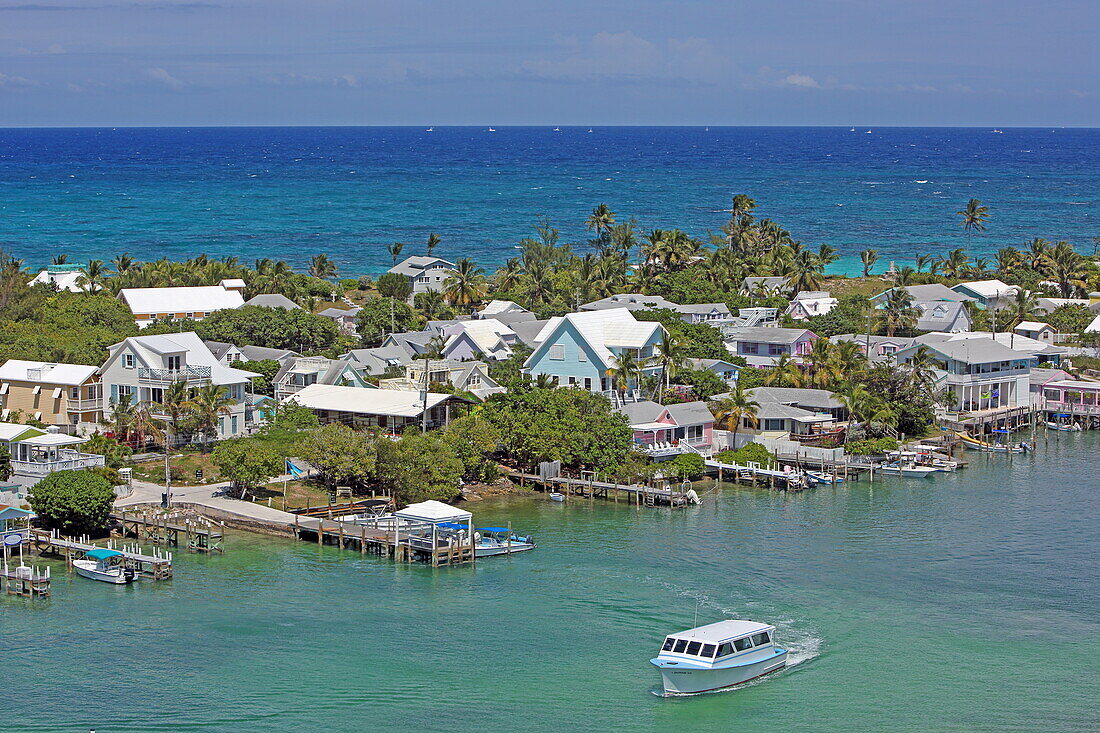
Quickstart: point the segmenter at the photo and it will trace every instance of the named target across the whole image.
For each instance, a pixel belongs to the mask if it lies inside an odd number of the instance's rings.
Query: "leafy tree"
[[[376,287],[380,295],[384,297],[400,300],[404,300],[408,298],[412,291],[412,287],[409,278],[399,273],[386,273],[377,280]]]
[[[218,442],[211,454],[211,462],[217,466],[222,477],[233,482],[235,487],[242,489],[254,489],[264,485],[273,477],[280,475],[284,469],[284,458],[270,446],[254,438],[239,438]]]
[[[358,432],[340,423],[331,423],[309,431],[299,444],[300,457],[318,469],[330,486],[346,485],[353,486],[363,486],[374,475],[376,456],[372,436]]]
[[[1079,304],[1070,304],[1060,306],[1046,316],[1045,320],[1060,333],[1083,333],[1095,316],[1087,306]]]
[[[528,377],[521,372],[523,366],[532,353],[532,349],[521,343],[517,343],[513,347],[512,355],[508,359],[488,362],[489,376],[499,384],[510,390],[528,383]]]
[[[468,481],[489,482],[498,477],[499,471],[497,464],[488,457],[498,448],[501,438],[500,433],[492,423],[480,416],[472,415],[453,420],[442,433],[443,438],[453,454],[463,464],[463,478]]]
[[[256,360],[247,362],[244,366],[248,371],[256,373],[261,376],[252,379],[254,393],[269,396],[274,396],[274,386],[272,381],[281,367],[280,362],[272,359],[267,359],[263,360]]]
[[[451,501],[459,495],[460,483],[464,470],[463,462],[451,452],[451,447],[440,434],[433,433],[423,434],[413,433],[403,436],[399,441],[381,440],[377,442],[377,472],[379,484],[392,495],[399,504],[407,504],[432,499],[440,501]]]
[[[491,397],[482,409],[482,415],[500,432],[502,449],[507,456],[525,466],[532,467],[542,461],[560,460],[566,466],[594,468],[601,470],[611,469],[624,460],[631,449],[632,433],[624,415],[615,411],[604,397],[581,389],[566,389],[525,387]]]
[[[111,509],[115,498],[112,486],[105,478],[90,471],[60,471],[49,474],[35,485],[29,498],[30,504],[40,523],[48,529],[56,529],[64,535],[77,535],[86,534],[98,536],[105,532]]]
[[[678,313],[670,309],[649,309],[642,311],[637,311],[633,314],[638,321],[655,321],[661,323],[680,347],[679,359],[698,358],[729,359],[729,353],[725,347],[719,330],[706,324],[689,324],[684,322]]]
[[[11,458],[10,453],[5,446],[0,445],[0,481],[5,481],[11,476],[13,471],[11,463]]]
[[[718,461],[729,464],[734,464],[742,466],[746,465],[750,462],[754,462],[765,468],[778,464],[776,458],[763,444],[755,443],[749,443],[737,450],[728,450],[719,452],[716,457]]]
[[[412,309],[406,302],[387,298],[371,298],[366,301],[355,318],[356,330],[364,347],[377,346],[382,342],[387,334],[409,330],[416,322],[416,317]]]
[[[663,465],[663,472],[666,476],[690,480],[698,478],[705,473],[706,467],[703,456],[696,453],[687,453],[678,455]]]
[[[690,369],[683,369],[672,379],[675,384],[691,385],[694,399],[708,401],[712,395],[724,392],[729,389],[729,385],[712,371],[705,369],[698,370]]]
[[[305,353],[320,351],[334,347],[340,336],[340,330],[332,320],[301,310],[286,311],[282,309],[257,306],[244,306],[237,309],[228,309],[217,311],[195,325],[194,330],[202,339],[232,343],[239,346],[250,345],[279,349],[287,349]]]
[[[827,313],[809,318],[801,324],[819,336],[829,337],[842,334],[856,334],[865,332],[869,305],[865,296],[844,296],[838,299],[838,304]]]

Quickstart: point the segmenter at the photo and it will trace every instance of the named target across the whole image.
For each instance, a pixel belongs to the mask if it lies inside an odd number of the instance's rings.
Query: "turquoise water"
[[[968,454],[972,467],[934,480],[886,479],[790,494],[733,487],[705,495],[703,506],[675,512],[580,500],[557,506],[540,496],[471,504],[479,523],[506,523],[535,533],[536,551],[453,570],[394,565],[350,551],[236,534],[225,557],[178,556],[177,576],[171,582],[114,588],[58,573],[49,602],[0,599],[0,649],[9,695],[2,728],[14,731],[164,731],[553,730],[1078,731],[1096,728],[1100,681],[1100,483],[1095,476],[1096,435],[1057,435],[1027,458]],[[656,697],[658,676],[648,663],[666,632],[692,626],[733,615],[771,621],[792,653],[793,668],[732,692],[674,699]]]
[[[642,229],[679,227],[702,238],[726,222],[731,195],[745,191],[758,200],[758,216],[776,220],[809,246],[828,243],[845,255],[830,271],[859,272],[857,252],[870,246],[880,251],[879,267],[968,244],[955,213],[973,196],[992,208],[987,234],[975,236],[970,252],[985,255],[1036,236],[1068,240],[1089,253],[1100,222],[1100,129],[1011,128],[998,135],[986,128],[846,128],[644,127],[584,128],[508,127],[491,134],[481,128],[301,128],[0,129],[0,247],[36,266],[63,252],[77,262],[127,252],[141,259],[231,255],[247,263],[261,257],[285,259],[300,268],[317,252],[327,252],[345,274],[378,273],[391,265],[385,246],[392,241],[408,242],[405,254],[420,253],[430,231],[442,234],[441,257],[471,257],[487,267],[503,263],[541,215],[562,230],[562,241],[585,242],[584,219],[594,206],[604,201],[622,218],[636,216]]]

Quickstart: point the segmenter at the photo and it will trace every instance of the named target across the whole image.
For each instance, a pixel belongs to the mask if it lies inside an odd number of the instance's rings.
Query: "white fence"
[[[804,445],[796,441],[779,438],[771,438],[740,432],[734,436],[733,432],[714,430],[714,437],[715,451],[728,450],[736,450],[750,443],[759,443],[777,456],[785,459],[794,458],[804,459],[811,462],[821,460],[840,463],[845,461],[845,453],[843,448],[823,448]]]

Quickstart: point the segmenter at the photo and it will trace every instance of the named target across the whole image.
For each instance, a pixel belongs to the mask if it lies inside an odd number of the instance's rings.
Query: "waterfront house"
[[[292,358],[285,360],[272,380],[275,397],[278,401],[282,401],[304,388],[314,384],[329,385],[340,385],[361,388],[374,388],[359,371],[351,359],[331,359],[317,356]]]
[[[752,296],[764,295],[769,296],[782,295],[791,289],[789,278],[780,276],[770,276],[768,277],[747,277],[743,279],[739,287],[739,295]]]
[[[85,266],[81,264],[69,263],[68,264],[50,265],[44,268],[31,280],[27,284],[28,288],[37,285],[46,285],[58,291],[67,291],[77,293],[85,293],[87,287],[83,279],[82,271]]]
[[[906,337],[858,334],[842,334],[830,337],[829,340],[838,343],[847,341],[856,343],[865,355],[869,354],[869,361],[876,364],[893,364],[895,360],[895,354],[900,350],[911,345],[915,339]]]
[[[904,290],[908,292],[911,298],[915,302],[941,301],[950,302],[973,302],[975,298],[952,289],[940,283],[932,283],[918,285],[904,286]],[[897,288],[890,288],[869,298],[876,306],[881,307],[889,296],[890,292]]]
[[[914,340],[913,344],[897,353],[896,358],[899,364],[910,363],[916,350],[923,346],[930,351],[936,366],[937,386],[949,393],[953,411],[968,412],[1025,406],[1030,404],[1030,369],[1034,362],[1033,354],[1015,350],[991,338],[956,338],[959,334],[927,334]]]
[[[625,415],[633,432],[633,441],[650,456],[655,458],[672,457],[684,452],[699,452],[709,454],[713,447],[714,418],[705,402],[696,401],[663,406],[648,399],[620,405],[617,410]]]
[[[788,436],[813,436],[829,430],[836,426],[836,420],[832,415],[804,409],[780,402],[761,400],[755,412],[756,423],[746,416],[742,418],[738,431],[740,435],[769,439],[784,438]],[[738,446],[743,445],[743,441],[738,441]]]
[[[452,405],[470,402],[456,395],[422,392],[418,390],[366,389],[337,385],[311,384],[285,399],[313,410],[322,424],[337,422],[361,429],[379,428],[390,433],[397,433],[407,427],[419,427],[426,415],[428,428],[444,426],[450,422]]]
[[[460,360],[483,358],[497,361],[507,359],[512,355],[514,346],[519,340],[515,330],[495,319],[488,319],[459,321],[443,328],[441,335],[445,340],[442,350],[442,356],[447,359]]]
[[[107,359],[98,371],[105,400],[103,407],[105,417],[110,417],[114,405],[127,396],[136,404],[149,405],[155,415],[166,388],[182,379],[190,388],[213,384],[223,387],[230,402],[225,413],[219,417],[215,438],[220,439],[245,435],[252,423],[251,382],[258,374],[222,364],[193,331],[181,333],[131,337],[109,347]],[[177,439],[181,441],[189,436],[181,434]]]
[[[84,453],[78,447],[87,441],[84,437],[62,434],[54,427],[44,430],[23,424],[0,422],[0,446],[6,449],[10,457],[12,474],[8,481],[20,486],[31,486],[50,473],[66,470],[79,470],[105,466],[105,459],[103,455]]]
[[[1054,327],[1047,323],[1032,321],[1022,321],[1014,327],[1013,332],[1021,336],[1053,346],[1056,333]]]
[[[410,256],[404,260],[388,270],[388,272],[402,275],[408,278],[411,286],[413,295],[431,290],[441,291],[445,280],[452,275],[456,267],[455,263],[433,256]]]
[[[817,316],[826,314],[838,305],[838,299],[830,296],[829,292],[819,291],[802,291],[796,295],[788,307],[786,314],[796,321],[808,319]]]
[[[999,280],[989,280],[966,282],[960,283],[950,288],[956,292],[971,298],[984,308],[998,309],[1006,306],[1012,302],[1019,288],[1015,286],[1011,286]]]
[[[560,386],[580,386],[590,391],[610,393],[615,386],[611,374],[622,354],[630,354],[641,364],[643,372],[653,374],[660,370],[652,358],[665,330],[661,323],[636,320],[629,310],[618,309],[573,313],[550,319],[536,338],[537,345],[524,366],[524,372],[533,377],[544,373]]]
[[[63,432],[75,434],[87,434],[96,430],[102,417],[102,397],[100,381],[95,366],[10,359],[0,367],[0,420],[7,421],[14,414],[22,414],[34,420],[57,427]]]
[[[1059,368],[1033,367],[1030,371],[1029,375],[1031,399],[1031,404],[1039,404],[1043,397],[1043,390],[1046,385],[1052,382],[1068,380],[1073,378],[1071,374]]]
[[[489,376],[488,367],[483,361],[459,361],[443,359],[441,360],[416,360],[405,366],[405,377],[384,379],[379,382],[379,387],[384,389],[417,390],[433,384],[448,385],[461,392],[468,392],[483,400],[494,394],[505,393],[505,389]]]
[[[1085,417],[1089,420],[1100,419],[1100,382],[1069,379],[1047,382],[1042,389],[1042,406],[1047,415],[1048,419],[1060,416],[1069,416],[1073,418]]]
[[[732,354],[744,357],[750,366],[770,366],[784,354],[794,357],[800,357],[808,354],[817,335],[808,329],[794,328],[762,327],[730,328],[723,334],[727,348]]]
[[[355,320],[357,315],[361,309],[360,307],[353,307],[346,309],[342,309],[333,307],[321,311],[318,315],[331,320],[335,323],[342,333],[353,336],[357,335]]]
[[[963,332],[948,334],[932,333],[918,337],[915,341],[922,342],[928,340],[940,340],[946,338],[953,340],[980,339],[990,339],[1018,352],[1029,354],[1033,359],[1033,366],[1043,365],[1054,366],[1060,365],[1062,358],[1069,352],[1065,348],[1051,345],[1044,342],[1011,332],[998,332],[978,331],[976,332]]]
[[[725,360],[718,359],[698,358],[687,358],[684,363],[686,368],[698,371],[708,371],[713,373],[728,384],[733,385],[738,381],[740,375],[741,367],[738,365]]]
[[[283,309],[288,311],[295,310],[301,310],[301,307],[293,301],[282,294],[274,293],[256,295],[244,303],[245,306],[253,306]]]
[[[212,286],[136,288],[125,288],[120,290],[117,297],[130,309],[139,328],[143,328],[157,321],[174,320],[201,320],[212,313],[220,310],[240,308],[243,304],[243,282],[238,280],[223,280],[221,284]]]
[[[746,390],[746,394],[752,399],[762,404],[768,402],[778,403],[819,414],[829,415],[838,421],[845,421],[848,417],[848,412],[842,401],[835,397],[831,391],[822,389],[777,387],[763,386]]]

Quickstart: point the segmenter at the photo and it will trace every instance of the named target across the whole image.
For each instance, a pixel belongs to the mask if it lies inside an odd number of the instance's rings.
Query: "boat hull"
[[[484,557],[512,554],[529,550],[534,549],[535,545],[527,543],[513,543],[510,548],[505,545],[484,547],[480,546],[475,546],[475,557],[479,558]]]
[[[77,574],[86,578],[112,584],[127,584],[133,582],[136,577],[132,570],[128,572],[120,567],[103,570],[97,569],[97,563],[83,560],[77,560],[72,563]]]
[[[703,668],[671,665],[667,662],[653,660],[654,665],[660,669],[665,695],[688,695],[715,691],[734,687],[785,668],[787,664],[788,651],[784,649],[776,649],[774,654],[758,661],[720,668]]]

